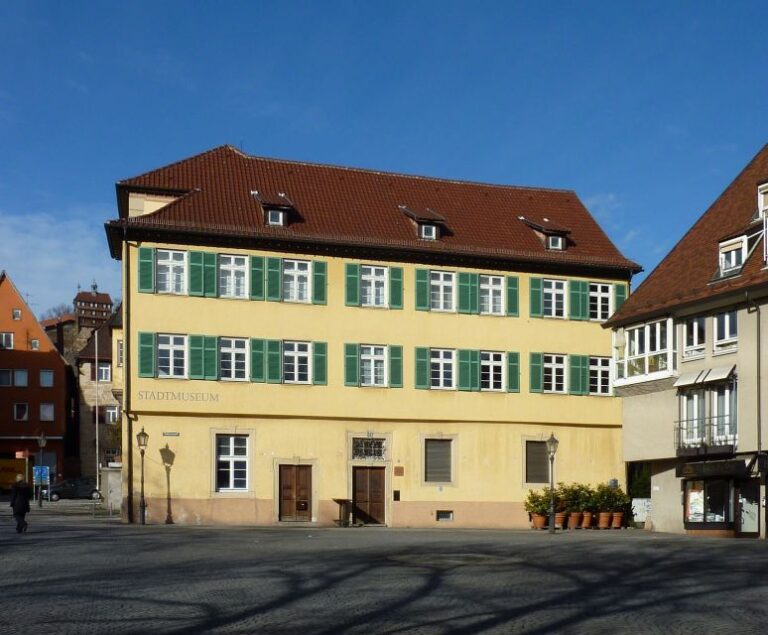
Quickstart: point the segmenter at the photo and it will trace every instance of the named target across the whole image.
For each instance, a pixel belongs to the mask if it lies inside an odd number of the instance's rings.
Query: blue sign
[[[34,485],[46,484],[50,482],[50,467],[46,465],[41,466],[33,466]]]

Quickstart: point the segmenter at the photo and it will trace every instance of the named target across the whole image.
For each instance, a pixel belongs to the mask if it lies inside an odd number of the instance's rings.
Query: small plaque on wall
[[[404,476],[404,466],[395,466],[394,469],[394,476]]]

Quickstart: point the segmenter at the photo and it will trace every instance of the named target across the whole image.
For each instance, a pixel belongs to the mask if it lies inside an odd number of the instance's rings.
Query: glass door
[[[736,516],[736,529],[737,535],[746,536],[759,536],[759,516],[760,492],[759,479],[751,479],[749,480],[737,483],[737,498],[738,504]]]

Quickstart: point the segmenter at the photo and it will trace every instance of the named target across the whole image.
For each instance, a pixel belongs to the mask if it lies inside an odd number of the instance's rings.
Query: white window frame
[[[727,275],[731,273],[739,271],[743,266],[747,258],[747,243],[745,235],[740,237],[721,243],[719,247],[719,265],[721,275]]]
[[[287,302],[306,303],[310,303],[312,295],[312,270],[311,261],[307,260],[284,259],[282,269],[282,279],[283,301]]]
[[[367,344],[361,344],[359,351],[359,378],[360,386],[367,387],[386,387],[388,383],[388,347],[383,345]],[[377,365],[379,365],[380,371],[377,376]],[[366,368],[371,372],[366,375]]]
[[[248,340],[244,338],[220,337],[219,340],[218,362],[219,368],[219,378],[223,381],[247,381],[249,377],[249,359]],[[224,361],[228,357],[229,369],[225,375],[225,366]],[[241,369],[237,369],[239,364],[241,364]]]
[[[633,325],[624,329],[624,344],[621,348],[615,347],[615,375],[614,385],[623,385],[653,380],[671,376],[675,367],[674,326],[673,319],[668,317],[646,323]],[[658,348],[665,330],[666,348]],[[651,349],[651,343],[655,339],[657,348]],[[655,365],[660,367],[655,370],[648,370]],[[629,372],[635,369],[642,372]]]
[[[29,422],[29,404],[26,402],[15,402],[13,405],[13,422]],[[17,408],[22,406],[24,407],[24,413],[23,417],[18,417],[18,413]]]
[[[504,353],[496,351],[480,351],[480,391],[487,392],[504,392],[506,384],[506,362]],[[483,387],[483,378],[484,368],[488,375],[489,387]],[[500,383],[499,387],[493,387],[497,379]]]
[[[14,350],[14,332],[0,332],[0,350]]]
[[[547,248],[551,250],[558,250],[562,251],[564,248],[564,237],[560,235],[547,235]]]
[[[455,312],[456,308],[456,276],[455,272],[451,272],[438,270],[429,270],[429,303],[431,311],[448,312]]]
[[[283,368],[283,382],[287,384],[311,384],[313,372],[312,363],[312,356],[313,352],[311,342],[305,341],[283,341],[283,356],[282,360]],[[299,370],[301,366],[301,360],[306,356],[307,376],[307,380],[299,380]],[[288,379],[288,358],[293,359],[293,368],[292,377]],[[306,350],[298,350],[303,348],[306,347]]]
[[[717,353],[730,352],[736,350],[738,346],[738,314],[736,309],[719,312],[713,316],[713,332],[714,334],[713,353]],[[719,337],[719,323],[722,319],[723,325],[724,335],[723,339]]]
[[[423,223],[419,225],[419,237],[424,240],[430,240],[432,241],[437,240],[438,234],[438,230],[437,225],[431,224]]]
[[[12,311],[12,320],[15,321],[20,321],[22,316],[22,314],[21,309],[17,308],[13,308]]]
[[[548,318],[565,319],[567,314],[567,308],[566,281],[562,280],[546,278],[542,280],[542,316]],[[549,309],[546,307],[549,302]]]
[[[218,261],[218,285],[219,297],[234,299],[244,299],[248,297],[249,281],[249,261],[248,256],[235,254],[219,254],[217,259]],[[242,274],[241,278],[242,282],[239,292],[237,282],[238,278],[238,274]]]
[[[27,369],[13,369],[13,385],[16,387],[29,387],[29,378]],[[19,377],[24,377],[23,381],[19,381]]]
[[[556,354],[544,353],[542,359],[542,373],[543,377],[542,386],[542,392],[552,394],[563,394],[567,393],[568,368],[567,367],[567,355],[563,354]]]
[[[155,276],[157,293],[161,294],[178,295],[187,295],[187,251],[164,249],[156,249]],[[167,285],[161,288],[161,268],[167,268],[166,279]],[[181,259],[175,258],[180,255]],[[161,254],[163,258],[161,261]],[[181,284],[174,284],[177,282]]]
[[[109,405],[105,407],[105,419],[106,423],[114,425],[120,422],[120,407],[117,405]]]
[[[241,434],[217,434],[214,437],[214,459],[215,463],[214,470],[214,488],[216,492],[245,492],[249,491],[250,478],[250,442],[249,435]],[[229,487],[219,487],[219,465],[221,462],[228,463],[229,481]],[[245,486],[235,486],[235,469],[243,469],[235,466],[236,463],[245,463]],[[245,454],[238,454],[234,439],[245,439]],[[220,453],[219,447],[219,440],[222,438],[228,438],[228,453]]]
[[[122,367],[123,365],[124,347],[124,343],[122,339],[118,339],[116,343],[116,355],[117,359],[116,364],[118,367]]]
[[[498,276],[481,274],[479,277],[479,313],[486,315],[504,315],[505,310],[504,301],[505,299],[504,276]],[[484,295],[485,297],[485,309],[484,306]]]
[[[456,385],[456,353],[455,349],[430,348],[429,371],[429,385],[431,390],[454,390]],[[437,384],[435,384],[434,379],[433,370],[437,370]]]
[[[613,285],[607,283],[589,282],[589,295],[588,299],[589,305],[589,319],[593,321],[604,321],[608,319],[612,313],[613,303]],[[595,306],[595,310],[593,312],[593,302]]]
[[[188,375],[188,364],[189,362],[187,348],[187,335],[161,333],[157,335],[157,377],[163,379],[186,379]],[[160,353],[161,349],[169,351],[169,374],[161,374],[160,365]],[[183,360],[183,373],[179,374],[174,371],[176,366],[175,362],[178,354],[180,354]],[[161,343],[162,338],[169,338],[167,343]]]
[[[55,419],[55,410],[53,402],[41,402],[39,405],[39,420],[42,422],[53,422]],[[46,416],[49,411],[50,413],[50,417]]]
[[[111,363],[107,361],[99,361],[97,367],[95,376],[99,382],[111,382]]]
[[[361,306],[378,308],[388,308],[389,268],[387,267],[368,265],[360,265],[360,302]]]
[[[706,318],[703,316],[694,316],[683,321],[682,326],[683,354],[683,360],[700,358],[705,354],[706,344]]]
[[[595,396],[610,396],[612,393],[611,358],[607,357],[589,356],[589,394]],[[593,390],[593,385],[596,385],[596,390]]]
[[[34,338],[30,340],[30,348],[35,351],[39,350],[40,346],[40,344],[39,339],[35,338]]]
[[[680,396],[680,419],[684,429],[681,439],[685,446],[695,446],[701,444],[706,437],[707,410],[706,406],[707,396],[707,390],[702,386],[683,391]],[[688,412],[688,407],[689,401],[692,405],[692,415],[689,419]]]
[[[284,220],[285,212],[281,210],[277,209],[265,209],[266,220],[266,224],[270,226],[284,226],[285,224]]]
[[[738,432],[738,401],[737,384],[735,379],[725,383],[713,384],[711,388],[711,407],[713,427],[713,433],[714,441],[718,443],[729,444],[736,444]],[[720,412],[718,397],[721,390],[724,394],[724,412]],[[719,417],[724,417],[723,433],[718,432],[720,426]]]

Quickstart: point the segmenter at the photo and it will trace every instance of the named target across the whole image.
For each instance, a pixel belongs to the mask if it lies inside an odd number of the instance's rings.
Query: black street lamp
[[[43,489],[43,472],[42,468],[43,464],[43,449],[47,443],[47,439],[43,431],[37,439],[38,444],[40,452],[40,463],[39,461],[40,468],[38,472],[40,480],[39,491],[38,506],[42,509]]]
[[[555,437],[553,433],[551,433],[550,438],[546,441],[547,449],[549,455],[550,467],[550,505],[549,534],[555,534],[555,506],[554,483],[554,460],[557,450],[559,442]]]
[[[140,524],[146,524],[146,505],[144,491],[144,458],[149,436],[143,429],[136,435],[136,437],[141,457],[141,463],[140,500],[139,504],[140,510]]]

